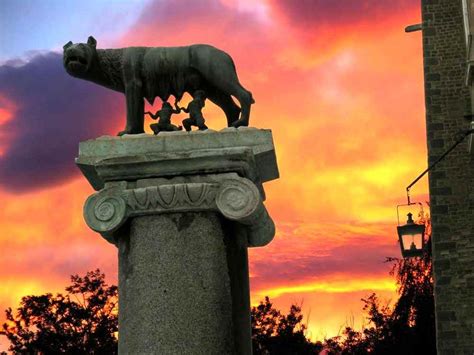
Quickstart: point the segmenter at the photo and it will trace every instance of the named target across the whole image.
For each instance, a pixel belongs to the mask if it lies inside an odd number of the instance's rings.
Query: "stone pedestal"
[[[139,135],[116,137],[103,137],[81,143],[76,163],[94,188],[99,191],[88,198],[84,208],[85,219],[90,228],[118,247],[119,261],[119,353],[127,354],[251,354],[250,311],[247,247],[267,245],[274,237],[274,225],[263,204],[265,198],[262,182],[278,178],[278,174],[271,131],[244,127],[238,129],[229,128],[219,131],[161,133],[157,136]]]

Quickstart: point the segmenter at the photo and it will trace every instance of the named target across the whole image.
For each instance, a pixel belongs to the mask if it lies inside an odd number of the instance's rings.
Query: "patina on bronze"
[[[152,105],[156,96],[165,102],[172,94],[178,102],[186,92],[193,96],[202,89],[206,94],[206,98],[221,108],[227,117],[228,127],[248,126],[251,106],[254,102],[251,92],[245,89],[239,82],[234,63],[230,55],[210,45],[200,44],[178,47],[133,47],[114,49],[96,49],[97,42],[91,35],[87,42],[74,44],[70,41],[64,47],[63,63],[66,70],[70,75],[82,79],[87,80],[125,94],[127,110],[127,121],[125,129],[118,135],[144,133],[144,97]],[[232,100],[232,96],[239,102],[240,107]]]

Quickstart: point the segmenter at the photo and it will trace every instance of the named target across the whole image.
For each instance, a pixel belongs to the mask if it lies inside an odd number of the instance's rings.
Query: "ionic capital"
[[[126,184],[107,187],[89,197],[84,205],[84,215],[86,222],[90,228],[101,234],[109,241],[114,242],[113,234],[131,217],[164,213],[185,212],[213,211],[218,212],[228,219],[246,226],[249,246],[262,246],[268,244],[273,238],[275,231],[275,227],[264,206],[260,192],[256,185],[248,179],[240,177],[236,174],[226,174],[221,176],[217,175],[207,181],[179,183],[160,183],[156,185],[127,189]]]

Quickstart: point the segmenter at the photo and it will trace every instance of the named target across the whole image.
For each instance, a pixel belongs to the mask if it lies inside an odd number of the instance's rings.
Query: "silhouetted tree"
[[[323,348],[321,343],[313,343],[305,337],[306,325],[302,323],[303,317],[300,306],[292,305],[288,314],[283,316],[279,311],[274,308],[268,297],[265,297],[265,300],[256,307],[252,307],[251,313],[252,329],[252,340],[253,350],[255,355],[266,354],[273,354],[277,355],[282,354],[302,354],[317,354]]]
[[[423,257],[411,259],[388,258],[387,261],[393,263],[391,274],[396,277],[399,297],[393,308],[381,303],[375,293],[362,300],[370,325],[359,332],[347,326],[342,335],[327,339],[324,344],[320,342],[314,343],[306,338],[306,328],[300,306],[292,305],[287,316],[274,308],[268,297],[257,306],[251,308],[252,343],[255,355],[266,354],[274,355],[309,354],[317,354],[323,349],[330,354],[418,354],[436,354],[433,285],[431,255],[427,252]],[[22,298],[21,305],[15,315],[10,307],[6,311],[7,321],[0,332],[7,337],[11,344],[9,350],[15,353],[52,353],[113,354],[117,353],[117,339],[115,335],[118,330],[117,306],[117,286],[106,286],[103,274],[98,270],[87,273],[85,277],[71,276],[72,285],[66,288],[67,294],[28,296]]]
[[[0,334],[4,334],[11,343],[9,350],[15,353],[30,354],[45,354],[64,353],[87,354],[117,354],[117,339],[115,335],[118,329],[117,308],[117,286],[107,286],[104,280],[105,276],[98,270],[88,273],[83,277],[76,275],[71,276],[71,285],[66,288],[67,295],[58,294],[54,296],[49,293],[39,296],[27,296],[22,298],[21,303],[15,315],[11,308],[6,310],[7,322],[3,324]]]
[[[325,347],[332,354],[402,354],[406,355],[415,354],[436,354],[436,343],[435,320],[431,251],[431,247],[429,244],[427,250],[422,257],[406,259],[387,258],[387,262],[393,263],[390,274],[396,277],[399,297],[393,308],[386,305],[381,304],[376,294],[372,294],[368,298],[361,300],[365,303],[363,308],[367,313],[370,326],[359,332],[349,327],[345,329],[342,335],[326,340]],[[426,223],[428,239],[431,235],[429,219],[425,217],[421,220]]]

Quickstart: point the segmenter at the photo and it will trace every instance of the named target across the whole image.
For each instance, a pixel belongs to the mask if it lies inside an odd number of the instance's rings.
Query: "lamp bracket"
[[[441,161],[453,150],[468,136],[474,133],[474,128],[471,128],[471,129],[459,132],[456,136],[458,137],[456,141],[450,148],[431,164],[414,180],[406,187],[408,205],[414,204],[410,202],[410,191],[411,187],[417,183],[421,178],[433,168]],[[398,211],[398,206],[397,209]]]

